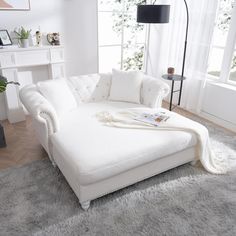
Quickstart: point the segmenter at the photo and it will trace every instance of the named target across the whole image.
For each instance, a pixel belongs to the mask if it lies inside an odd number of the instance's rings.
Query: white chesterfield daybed
[[[41,89],[45,82],[41,82],[37,85],[29,85],[23,88],[20,92],[20,97],[22,102],[32,117],[37,136],[40,142],[47,152],[53,164],[57,165],[61,171],[79,199],[83,209],[88,209],[90,205],[90,201],[99,197],[183,164],[196,160],[196,145],[197,141],[195,135],[189,132],[173,131],[169,132],[165,131],[130,129],[122,129],[106,126],[99,122],[96,117],[97,113],[103,111],[117,111],[128,108],[141,107],[160,108],[162,100],[169,93],[169,86],[160,80],[145,75],[143,79],[140,94],[140,104],[125,102],[112,101],[108,99],[112,80],[112,74],[93,74],[76,77],[72,77],[66,80],[61,79],[53,80],[51,85],[54,90],[58,89],[57,101],[50,102],[53,96],[49,88],[42,96]],[[67,97],[58,84],[62,82],[67,83],[66,87]],[[70,101],[75,98],[76,104]]]

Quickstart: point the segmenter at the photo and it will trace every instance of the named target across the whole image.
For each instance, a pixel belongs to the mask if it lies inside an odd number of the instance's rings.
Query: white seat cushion
[[[110,177],[144,164],[194,146],[196,143],[196,137],[192,134],[187,132],[173,131],[144,130],[136,129],[125,129],[105,126],[96,120],[95,114],[100,111],[111,111],[120,110],[125,108],[142,107],[142,105],[118,102],[104,102],[102,103],[93,103],[83,104],[77,109],[69,114],[61,122],[61,127],[60,131],[52,135],[51,140],[53,144],[53,150],[56,150],[64,156],[62,162],[69,162],[73,168],[67,171],[74,171],[79,184],[83,185],[87,185]]]

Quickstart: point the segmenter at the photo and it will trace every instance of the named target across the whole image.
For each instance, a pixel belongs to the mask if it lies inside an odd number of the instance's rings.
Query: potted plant
[[[19,41],[20,39],[21,47],[26,48],[30,47],[29,46],[29,38],[31,31],[32,30],[27,30],[23,27],[22,27],[17,31],[19,32],[15,31],[14,31],[18,38]]]
[[[5,91],[7,87],[7,85],[12,84],[17,85],[21,85],[17,82],[12,81],[8,82],[6,78],[0,75],[0,93],[6,92]],[[6,147],[6,143],[5,139],[4,130],[1,124],[0,125],[0,148]]]

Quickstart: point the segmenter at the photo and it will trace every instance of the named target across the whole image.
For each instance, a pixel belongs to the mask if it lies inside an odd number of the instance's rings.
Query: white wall
[[[98,57],[97,52],[97,0],[39,0],[31,0],[31,11],[0,11],[1,20],[0,23],[0,28],[7,29],[10,33],[17,27],[23,26],[28,29],[32,29],[32,33],[33,35],[40,25],[41,30],[45,35],[49,32],[61,32],[61,42],[65,45],[66,67],[66,71],[67,75],[76,75],[80,74],[93,73],[97,72]],[[6,116],[3,93],[0,96],[0,120],[6,119]]]
[[[208,82],[205,87],[203,99],[202,106],[201,110],[204,114],[209,116],[208,119],[212,119],[215,122],[219,124],[228,128],[236,130],[236,111],[234,103],[235,100],[236,102],[236,88],[225,84],[225,85],[217,83],[218,82]]]
[[[66,51],[66,68],[68,76],[74,75],[92,73],[96,73],[98,70],[98,53],[97,42],[98,44],[97,35],[97,0],[66,0],[65,13],[66,19],[65,24],[66,28],[65,29]]]
[[[33,35],[40,25],[41,31],[46,33],[49,32],[62,32],[63,35],[64,27],[64,20],[62,16],[64,7],[64,0],[41,0],[39,1],[35,0],[31,0],[31,11],[0,11],[1,19],[0,24],[0,28],[6,29],[11,32],[11,36],[15,37],[13,33],[12,33],[16,27],[23,26],[28,29],[32,29],[32,33]],[[0,121],[6,118],[5,106],[4,103],[4,97],[2,93],[0,96]]]
[[[64,8],[64,0],[42,0],[38,1],[36,0],[31,0],[31,11],[0,11],[1,17],[0,28],[6,29],[10,32],[14,31],[14,29],[23,26],[27,29],[32,29],[32,34],[36,34],[35,33],[39,26],[41,27],[41,31],[45,33],[52,32],[60,32],[63,34],[64,29],[63,24],[64,20],[62,16]],[[15,37],[14,33],[11,33],[11,36]]]

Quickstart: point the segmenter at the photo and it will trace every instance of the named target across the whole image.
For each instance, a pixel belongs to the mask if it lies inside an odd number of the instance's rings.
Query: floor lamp
[[[137,22],[142,23],[151,23],[158,24],[169,23],[169,21],[170,5],[138,5],[137,10]],[[184,51],[183,56],[182,71],[181,76],[176,76],[176,80],[180,80],[180,87],[179,94],[178,105],[180,105],[182,93],[183,84],[183,80],[185,79],[184,75],[185,65],[186,54],[187,44],[188,33],[189,19],[189,15],[188,6],[186,0],[184,0],[187,16],[186,32],[185,34]],[[171,105],[172,107],[172,102],[173,90],[172,88],[171,99]],[[173,77],[173,84],[175,79]]]

